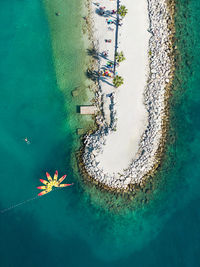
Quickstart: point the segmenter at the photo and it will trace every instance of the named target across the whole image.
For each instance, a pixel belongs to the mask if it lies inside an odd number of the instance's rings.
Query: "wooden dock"
[[[80,106],[80,114],[85,115],[92,115],[96,113],[97,111],[97,110],[96,106]]]

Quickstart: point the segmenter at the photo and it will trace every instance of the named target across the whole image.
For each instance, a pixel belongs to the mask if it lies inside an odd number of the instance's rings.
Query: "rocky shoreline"
[[[84,136],[84,147],[82,155],[82,162],[84,165],[84,170],[91,179],[111,190],[125,190],[135,185],[142,185],[151,173],[151,176],[158,167],[163,151],[165,143],[168,118],[168,104],[169,92],[173,78],[174,68],[173,45],[173,37],[175,32],[174,25],[174,1],[160,0],[147,0],[148,4],[149,20],[149,31],[151,35],[149,42],[149,76],[144,94],[144,101],[148,114],[148,124],[141,138],[137,155],[132,161],[126,170],[120,173],[115,173],[112,175],[105,173],[104,170],[99,168],[96,159],[96,155],[102,152],[106,141],[105,137],[112,131],[116,129],[117,125],[117,114],[115,110],[115,95],[112,96],[111,115],[111,124],[108,126],[104,121],[104,116],[101,112],[96,116],[96,121],[99,126],[98,130],[91,134]],[[99,89],[96,93],[96,102],[102,112],[102,104],[101,85],[99,83]]]

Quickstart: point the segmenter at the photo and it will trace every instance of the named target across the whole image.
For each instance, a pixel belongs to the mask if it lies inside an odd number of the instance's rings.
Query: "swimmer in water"
[[[27,144],[30,144],[30,142],[27,137],[24,139]]]

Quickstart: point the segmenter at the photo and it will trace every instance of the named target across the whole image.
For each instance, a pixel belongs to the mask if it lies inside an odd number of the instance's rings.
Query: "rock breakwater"
[[[148,123],[139,143],[139,148],[135,157],[123,172],[110,174],[106,173],[103,169],[99,167],[99,163],[95,157],[102,152],[106,143],[106,137],[112,131],[117,129],[117,113],[115,110],[115,95],[112,96],[111,115],[111,123],[108,127],[104,120],[103,114],[96,117],[99,127],[98,131],[86,136],[84,142],[83,162],[88,175],[98,182],[112,189],[126,189],[129,185],[142,184],[146,177],[155,170],[158,165],[165,138],[169,91],[170,86],[173,78],[173,68],[172,40],[174,33],[173,17],[174,7],[173,1],[161,0],[148,0],[149,26],[148,30],[151,34],[149,41],[149,74],[146,87],[144,93],[144,101],[148,114]],[[96,94],[96,101],[99,105],[100,111],[102,108],[101,88]]]

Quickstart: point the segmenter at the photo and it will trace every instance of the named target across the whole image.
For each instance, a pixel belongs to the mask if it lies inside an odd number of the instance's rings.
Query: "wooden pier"
[[[97,110],[96,106],[80,106],[80,114],[85,115],[92,115],[96,113],[97,111]]]

